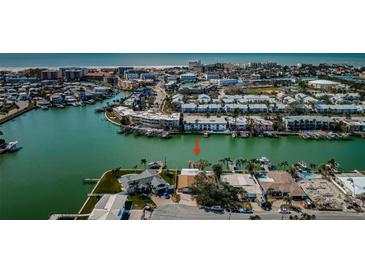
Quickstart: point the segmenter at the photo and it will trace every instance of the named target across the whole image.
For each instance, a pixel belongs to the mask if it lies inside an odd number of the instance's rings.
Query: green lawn
[[[147,205],[154,207],[155,207],[155,205],[151,199],[146,197],[136,196],[129,195],[127,200],[132,202],[132,209],[142,209]]]
[[[177,171],[175,170],[163,170],[160,174],[163,179],[170,185],[174,185],[176,181],[177,175]]]

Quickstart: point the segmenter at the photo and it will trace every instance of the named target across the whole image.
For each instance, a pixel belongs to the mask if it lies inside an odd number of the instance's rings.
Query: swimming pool
[[[321,178],[321,175],[313,173],[302,173],[302,174],[305,179],[314,179]]]

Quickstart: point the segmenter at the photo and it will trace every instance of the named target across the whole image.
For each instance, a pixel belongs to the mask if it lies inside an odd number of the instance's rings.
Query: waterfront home
[[[114,113],[118,119],[122,119],[123,117],[128,118],[131,122],[145,127],[154,128],[160,128],[170,130],[168,129],[178,128],[180,124],[180,113],[165,114],[159,111],[147,110],[149,111],[135,111],[127,107],[120,106],[112,109]]]
[[[197,110],[197,105],[194,103],[185,103],[181,105],[181,111],[185,113],[189,113],[190,111],[190,113],[198,111]]]
[[[196,80],[196,75],[193,73],[184,73],[186,74],[181,74],[180,77],[180,81],[193,82],[197,81]]]
[[[365,118],[350,118],[352,119],[345,118],[342,118],[338,119],[338,121],[345,126],[347,132],[365,132]]]
[[[184,119],[183,122],[185,131],[225,131],[227,128],[227,121],[222,117],[212,116],[208,117],[192,115],[184,115]]]
[[[52,94],[50,97],[50,101],[51,101],[53,105],[59,105],[63,103],[63,96],[62,98],[61,94],[60,94],[54,93],[56,94]]]
[[[226,182],[232,186],[244,189],[246,192],[246,198],[253,201],[257,198],[261,196],[262,193],[260,187],[255,181],[252,175],[248,174],[244,174],[234,173],[232,174],[225,174],[221,175],[221,180],[222,182]]]
[[[239,104],[226,104],[224,107],[224,108],[226,112],[230,112],[233,113],[236,109],[240,110],[238,111],[242,113],[244,112],[248,112],[248,107],[247,105]]]
[[[264,104],[249,104],[248,107],[249,112],[255,113],[266,112],[268,111],[268,107]]]
[[[315,174],[307,174],[305,178],[301,179],[298,183],[314,204],[317,209],[322,210],[334,210],[341,211],[344,205],[344,201],[346,198],[345,194],[341,191],[331,182],[327,179],[319,175]]]
[[[119,182],[122,184],[123,190],[130,194],[145,193],[149,193],[151,192],[156,195],[162,195],[170,190],[170,185],[159,175],[158,171],[150,170],[146,170],[139,174],[132,174],[124,175],[118,178]]]
[[[332,105],[318,104],[320,105],[316,105],[316,110],[320,113],[325,113],[344,114],[353,114],[361,112],[361,111],[358,106],[352,104],[344,105]]]
[[[333,118],[322,116],[302,115],[300,116],[287,116],[283,118],[283,122],[287,130],[295,131],[304,130],[332,130],[336,127],[336,123]]]
[[[46,107],[50,106],[50,102],[47,100],[45,99],[41,99],[36,101],[36,105],[39,107]]]
[[[201,171],[198,169],[182,169],[180,175],[178,176],[177,189],[181,190],[186,188],[190,188],[194,186],[195,182],[195,176],[199,174]]]
[[[72,105],[76,103],[77,101],[77,99],[75,97],[71,96],[65,96],[65,99],[64,100],[67,105]]]
[[[89,217],[87,218],[90,220],[121,220],[123,213],[126,201],[128,196],[127,195],[115,194],[106,194],[101,197],[101,198],[96,204]]]
[[[355,170],[353,173],[342,173],[338,174],[335,176],[335,180],[342,186],[343,186],[348,193],[356,197],[364,197],[365,193],[365,175],[364,175],[359,172]]]
[[[251,119],[253,121],[254,131],[258,133],[260,133],[268,131],[273,131],[273,122],[268,120],[266,120],[260,117],[252,116]]]
[[[227,119],[230,130],[241,131],[246,131],[248,123],[247,118],[246,118],[242,116],[234,117],[230,117],[230,115]]]
[[[287,196],[295,200],[304,200],[308,198],[307,194],[303,190],[294,180],[288,172],[284,171],[270,171],[266,174],[259,174],[257,179],[265,194],[272,197],[283,197]]]
[[[198,96],[198,102],[201,104],[206,104],[210,102],[211,100],[210,96],[209,96],[205,94],[202,94]]]

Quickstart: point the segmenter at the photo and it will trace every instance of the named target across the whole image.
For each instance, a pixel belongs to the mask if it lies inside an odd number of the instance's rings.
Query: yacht
[[[17,146],[18,141],[14,141],[7,143],[6,144],[5,140],[1,139],[0,142],[0,155],[1,153],[10,152],[15,152],[17,149],[16,144]]]

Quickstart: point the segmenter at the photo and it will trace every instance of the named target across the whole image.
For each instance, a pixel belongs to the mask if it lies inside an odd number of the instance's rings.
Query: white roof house
[[[88,219],[91,220],[120,220],[122,216],[123,209],[126,201],[127,201],[127,195],[111,194],[107,194],[102,196],[102,198],[98,201],[96,205]]]

